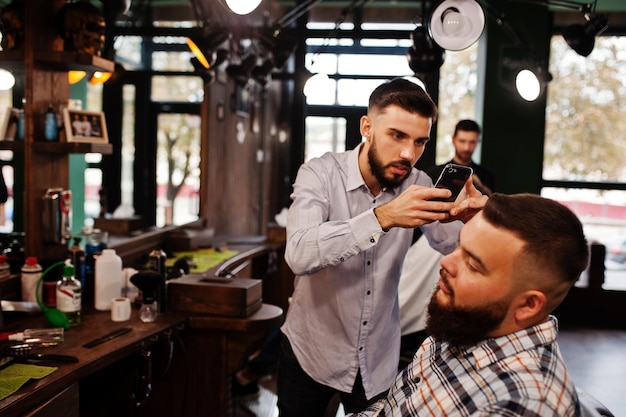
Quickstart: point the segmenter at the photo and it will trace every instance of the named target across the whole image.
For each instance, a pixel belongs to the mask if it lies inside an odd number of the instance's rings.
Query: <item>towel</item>
[[[14,393],[25,383],[30,379],[40,379],[52,373],[58,369],[57,367],[51,367],[27,364],[13,364],[1,370],[0,371],[0,400]]]

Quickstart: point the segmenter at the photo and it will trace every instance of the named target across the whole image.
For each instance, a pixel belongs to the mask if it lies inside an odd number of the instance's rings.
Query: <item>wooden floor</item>
[[[561,329],[559,336],[559,342],[562,354],[577,386],[600,401],[617,417],[626,415],[626,330],[596,329]],[[234,417],[278,417],[278,411],[276,407],[275,380],[263,382],[260,398],[255,400],[235,403]],[[343,411],[340,407],[336,417],[344,417]]]

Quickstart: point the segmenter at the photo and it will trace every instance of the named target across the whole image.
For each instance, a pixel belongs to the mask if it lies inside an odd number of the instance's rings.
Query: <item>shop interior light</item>
[[[228,7],[233,13],[240,15],[246,15],[254,11],[260,4],[262,0],[225,0]]]
[[[485,23],[485,15],[481,6],[474,0],[444,0],[435,7],[431,15],[429,27],[431,35],[435,42],[444,49],[454,51],[466,49],[479,39],[484,29]]]
[[[69,84],[75,84],[84,79],[86,75],[86,71],[76,70],[71,70],[69,71],[68,72],[68,80]]]

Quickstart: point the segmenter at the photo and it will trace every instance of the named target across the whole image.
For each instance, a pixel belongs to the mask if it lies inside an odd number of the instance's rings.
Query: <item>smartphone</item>
[[[435,188],[445,188],[450,190],[453,194],[448,198],[435,198],[430,201],[437,201],[454,202],[462,190],[466,182],[473,172],[471,167],[454,164],[446,164],[435,184]]]

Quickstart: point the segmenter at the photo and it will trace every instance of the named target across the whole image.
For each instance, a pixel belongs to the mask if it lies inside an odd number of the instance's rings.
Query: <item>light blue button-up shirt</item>
[[[328,153],[305,164],[299,170],[291,197],[293,202],[289,210],[285,259],[296,276],[292,300],[282,330],[286,335],[301,366],[316,381],[344,392],[351,392],[357,374],[360,369],[366,396],[370,398],[388,389],[396,376],[399,357],[400,333],[398,286],[403,260],[412,240],[413,229],[394,228],[384,233],[372,209],[392,200],[412,184],[432,187],[432,181],[426,173],[413,169],[407,180],[399,188],[383,190],[379,195],[372,195],[364,182],[358,166],[359,145],[352,151],[336,154]],[[423,226],[422,230],[433,248],[445,254],[456,248],[462,223],[457,221],[444,224],[436,222]]]

